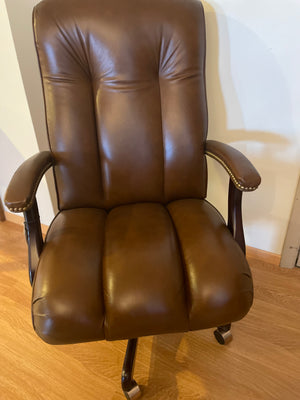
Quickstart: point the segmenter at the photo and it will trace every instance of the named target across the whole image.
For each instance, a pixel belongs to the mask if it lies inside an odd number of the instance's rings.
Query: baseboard
[[[247,257],[252,258],[272,264],[278,266],[280,265],[280,262],[281,256],[278,254],[255,248],[253,247],[248,246],[247,245],[246,250]],[[7,212],[5,212],[5,214],[6,220],[20,225],[23,225],[24,221],[24,217],[23,216]],[[48,227],[47,225],[41,224],[42,228],[42,232],[44,235],[47,233]]]
[[[16,214],[5,211],[5,215],[6,221],[10,221],[11,222],[19,225],[23,225],[24,223],[24,217],[21,215]],[[48,229],[48,225],[42,224],[41,225],[41,229],[44,236],[46,234]]]
[[[0,221],[5,221],[5,215],[3,206],[2,201],[0,196]]]
[[[276,266],[280,266],[281,255],[279,254],[270,252],[252,247],[248,246],[246,246],[246,253],[247,257],[252,258],[272,264]]]

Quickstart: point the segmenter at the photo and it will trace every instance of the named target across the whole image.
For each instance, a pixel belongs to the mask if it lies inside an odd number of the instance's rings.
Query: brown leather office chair
[[[260,183],[259,174],[248,160],[238,151],[227,145],[207,139],[207,109],[205,89],[205,27],[202,4],[196,0],[44,0],[34,8],[34,31],[43,84],[50,151],[41,152],[25,162],[14,175],[6,193],[6,204],[12,212],[24,212],[29,252],[30,280],[33,286],[32,311],[34,329],[43,340],[54,345],[99,340],[129,339],[122,375],[122,387],[127,398],[136,398],[141,392],[132,377],[132,369],[138,337],[216,327],[215,336],[221,344],[231,340],[230,323],[244,317],[251,307],[253,295],[252,278],[246,259],[241,212],[242,191],[254,191]],[[230,175],[228,217],[227,225],[217,210],[206,200],[207,174],[206,155],[221,163]],[[35,194],[42,176],[51,166],[54,172],[59,210],[50,227],[44,243],[42,238]]]

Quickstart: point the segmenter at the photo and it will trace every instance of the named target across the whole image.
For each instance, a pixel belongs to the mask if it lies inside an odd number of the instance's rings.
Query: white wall
[[[300,102],[300,81],[299,77],[300,65],[300,2],[296,0],[251,0],[203,0],[206,15],[207,35],[207,66],[206,70],[209,113],[209,137],[229,143],[245,153],[262,175],[262,183],[258,191],[244,194],[244,220],[246,239],[248,245],[277,253],[281,252],[295,191],[299,169],[300,114],[298,110]],[[6,93],[0,100],[0,124],[1,152],[4,156],[0,170],[1,195],[3,193],[8,180],[6,175],[23,159],[37,151],[37,144],[22,81],[6,13],[1,12],[5,9],[4,0],[0,0],[0,23],[1,53],[6,61],[0,64],[0,93]],[[228,179],[225,172],[213,161],[209,160],[209,175],[210,181],[208,197],[226,216]],[[15,39],[24,37],[25,45],[29,45],[28,26],[31,22],[27,8],[38,2],[34,0],[26,0],[22,3],[12,0],[7,2],[9,14],[13,30],[17,29]],[[47,223],[53,214],[44,186],[44,191],[39,200],[43,223]],[[21,14],[26,17],[21,24],[15,19]],[[36,69],[36,61],[30,52],[28,56]],[[26,90],[30,105],[30,93]],[[24,13],[18,9],[22,5]],[[23,61],[27,53],[22,53]],[[12,157],[8,157],[12,153],[16,154]]]
[[[246,243],[251,246],[277,253],[281,252],[294,197],[299,173],[300,108],[300,2],[296,0],[281,1],[277,0],[209,0],[204,2],[207,30],[207,85],[209,116],[209,137],[228,143],[240,150],[252,161],[262,176],[262,183],[256,192],[243,194],[243,202]],[[208,197],[226,216],[227,176],[214,161],[209,161],[209,175],[210,181]]]
[[[3,199],[9,180],[13,173],[22,161],[39,151],[36,140],[26,97],[18,63],[5,5],[4,0],[0,0],[0,52],[1,56],[0,69],[0,147],[1,151],[0,162],[0,194]],[[53,210],[45,182],[43,180],[38,192],[38,201],[41,206],[40,209],[41,221],[46,224],[50,222],[53,214]]]

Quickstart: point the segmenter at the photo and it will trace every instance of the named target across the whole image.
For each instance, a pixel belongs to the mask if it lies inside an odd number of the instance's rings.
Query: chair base
[[[214,332],[214,335],[219,344],[224,345],[228,344],[233,339],[232,334],[230,330],[231,328],[231,324],[226,324],[228,325],[221,326],[217,328]]]
[[[135,338],[133,339],[129,339],[128,342],[122,371],[122,375],[121,379],[122,389],[126,398],[127,399],[131,400],[139,398],[141,395],[141,390],[139,386],[133,378],[133,372],[136,352],[137,344],[137,339]]]
[[[133,378],[133,374],[135,358],[138,339],[134,338],[135,339],[129,339],[128,342],[124,361],[123,366],[121,379],[122,389],[126,399],[131,400],[135,400],[141,396],[141,390],[139,386]],[[230,330],[232,325],[230,324],[218,327],[214,332],[214,335],[217,341],[222,345],[228,344],[232,339],[232,334]]]

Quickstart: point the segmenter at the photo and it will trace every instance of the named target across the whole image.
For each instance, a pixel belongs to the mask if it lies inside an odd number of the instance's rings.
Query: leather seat
[[[92,208],[80,208],[60,212],[50,227],[33,287],[33,322],[36,330],[43,339],[50,343],[68,343],[104,339],[111,340],[166,333],[202,329],[241,319],[251,306],[253,293],[251,274],[243,253],[232,237],[218,211],[205,200],[187,199],[171,202],[166,206],[155,203],[144,203],[120,206],[108,211]]]

